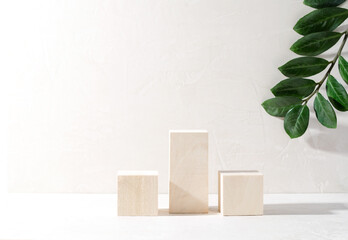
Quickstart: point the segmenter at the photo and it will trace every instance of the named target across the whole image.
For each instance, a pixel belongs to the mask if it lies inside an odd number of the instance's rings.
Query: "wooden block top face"
[[[263,174],[256,170],[219,170],[218,173],[219,175],[223,174],[238,175],[261,175]]]
[[[118,175],[118,216],[153,216],[158,215],[158,176],[148,175]]]
[[[158,176],[158,171],[118,171],[118,176]]]
[[[238,173],[234,172],[233,173],[229,172],[230,173],[220,173],[220,208],[223,215],[263,215],[263,175],[258,172],[245,172],[244,174],[241,172]]]
[[[170,134],[175,133],[208,133],[208,131],[206,130],[170,130],[169,132]]]
[[[170,184],[169,189],[169,213],[208,213],[208,131],[170,131]]]

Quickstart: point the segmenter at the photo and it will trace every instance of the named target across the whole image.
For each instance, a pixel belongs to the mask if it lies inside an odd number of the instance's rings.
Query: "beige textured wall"
[[[316,120],[311,121],[309,130],[303,138],[290,140],[282,128],[282,121],[267,115],[260,106],[263,100],[271,97],[270,88],[283,78],[276,68],[295,56],[287,49],[299,37],[292,29],[295,21],[311,10],[298,0],[201,0],[182,1],[162,0],[61,0],[15,0],[2,3],[0,13],[2,35],[0,47],[2,95],[5,116],[2,120],[2,127],[7,133],[1,166],[8,165],[8,172],[2,166],[2,176],[7,173],[9,190],[17,192],[116,192],[116,171],[121,170],[158,170],[160,192],[168,192],[168,129],[207,129],[209,133],[210,191],[217,192],[217,169],[258,169],[265,173],[265,188],[267,192],[348,192],[348,114],[338,113],[339,125],[338,130],[328,130],[318,124]]]

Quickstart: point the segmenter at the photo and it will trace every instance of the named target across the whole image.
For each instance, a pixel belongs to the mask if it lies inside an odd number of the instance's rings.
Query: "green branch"
[[[343,33],[344,35],[344,37],[339,49],[333,60],[331,61],[330,66],[328,70],[322,79],[322,80],[317,83],[317,87],[315,89],[309,96],[304,99],[303,100],[303,105],[307,104],[308,101],[318,92],[325,81],[330,74],[339,57],[340,56],[345,45],[347,41],[348,37],[348,28],[347,31]]]

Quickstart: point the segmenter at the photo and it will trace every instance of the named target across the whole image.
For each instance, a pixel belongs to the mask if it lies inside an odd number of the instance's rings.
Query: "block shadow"
[[[159,209],[158,214],[158,216],[205,216],[216,215],[221,214],[218,211],[218,207],[216,206],[211,206],[213,207],[209,207],[208,213],[195,213],[191,214],[189,213],[181,214],[177,214],[169,213],[169,209],[168,208],[164,209]]]
[[[340,203],[289,203],[285,204],[264,204],[264,215],[331,215],[335,214],[335,211],[344,210],[348,210],[348,204]],[[158,216],[204,216],[219,215],[221,214],[218,210],[217,206],[210,206],[208,213],[182,214],[173,214],[169,213],[169,209],[159,209]]]
[[[337,129],[333,131],[329,129],[326,129],[318,124],[312,124],[312,128],[318,131],[317,132],[313,134],[311,138],[306,139],[306,141],[311,148],[315,149],[319,149],[326,152],[331,152],[339,154],[348,154],[348,149],[346,143],[347,136],[348,132],[348,126],[344,125],[340,125]]]
[[[347,210],[348,208],[348,204],[340,203],[291,203],[287,204],[265,204],[264,207],[264,215],[330,215],[335,214],[335,211],[340,210]]]
[[[203,206],[208,203],[203,202],[188,191],[183,189],[183,188],[174,183],[170,182],[170,191],[172,191],[176,194],[176,199],[182,199],[175,202],[173,209],[178,209],[178,205],[181,206],[186,206],[184,207],[179,207],[180,210],[184,212],[188,209],[193,209],[191,208],[196,206],[192,203],[192,202]],[[210,215],[214,215],[218,214],[218,208],[214,206],[208,208],[208,213],[203,212],[201,213],[169,213],[169,209],[159,209],[158,214],[160,216],[181,216]],[[183,200],[185,200],[189,199],[190,205],[189,205]],[[169,197],[169,205],[171,205],[171,200]],[[207,208],[203,207],[204,211]]]

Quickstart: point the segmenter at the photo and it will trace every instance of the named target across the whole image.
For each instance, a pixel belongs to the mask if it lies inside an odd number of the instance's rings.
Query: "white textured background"
[[[296,56],[287,49],[299,36],[292,29],[297,20],[311,10],[298,0],[207,0],[203,1],[141,0],[14,0],[0,2],[0,35],[1,143],[0,188],[5,189],[7,172],[9,191],[20,192],[116,192],[116,171],[121,170],[158,170],[160,174],[160,193],[168,192],[168,129],[208,129],[210,136],[210,192],[216,192],[217,169],[257,169],[265,173],[265,192],[348,192],[348,114],[338,113],[339,125],[338,130],[329,130],[319,125],[315,119],[310,123],[310,128],[302,139],[290,140],[283,130],[281,120],[268,116],[260,106],[263,101],[271,97],[270,88],[283,78],[276,68]]]

